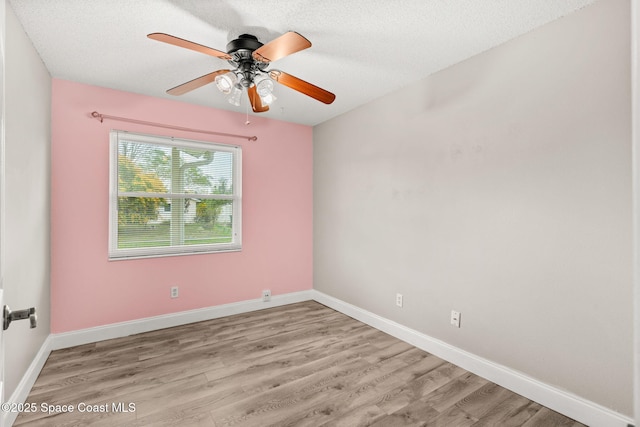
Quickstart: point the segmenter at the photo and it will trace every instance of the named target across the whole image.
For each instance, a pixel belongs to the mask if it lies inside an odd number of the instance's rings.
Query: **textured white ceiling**
[[[147,33],[163,32],[224,51],[228,42],[243,33],[253,34],[265,43],[290,30],[299,32],[313,43],[311,48],[274,62],[270,67],[280,69],[335,93],[337,97],[333,104],[325,105],[281,85],[276,85],[275,95],[279,98],[264,116],[309,125],[315,125],[511,39],[592,3],[597,0],[282,0],[278,1],[248,0],[10,0],[13,9],[53,77],[159,97],[176,98],[166,94],[165,90],[215,70],[229,67],[226,61],[149,39]],[[241,107],[233,107],[211,83],[178,98],[182,101],[245,113],[246,99]]]

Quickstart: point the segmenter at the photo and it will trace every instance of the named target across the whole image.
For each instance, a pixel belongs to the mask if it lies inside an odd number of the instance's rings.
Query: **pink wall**
[[[262,289],[271,288],[273,295],[312,289],[312,128],[253,116],[251,125],[244,126],[245,115],[184,103],[54,79],[52,107],[52,202],[51,330],[57,333],[251,299],[259,298]],[[118,129],[239,145],[243,148],[243,251],[237,252],[118,261],[108,261],[109,129]],[[257,135],[257,142],[177,131],[113,121],[100,122],[89,117],[94,110],[111,115],[222,132]],[[180,286],[180,298],[169,299],[169,287]]]

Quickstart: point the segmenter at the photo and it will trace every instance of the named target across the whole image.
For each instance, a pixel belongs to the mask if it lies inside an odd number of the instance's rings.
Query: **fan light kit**
[[[288,32],[265,44],[261,43],[254,35],[243,34],[226,45],[227,53],[218,50],[170,35],[163,33],[152,33],[147,36],[155,40],[196,51],[228,61],[234,69],[223,69],[212,72],[170,89],[166,92],[172,95],[181,95],[205,85],[214,81],[219,91],[228,96],[228,102],[236,106],[240,106],[242,94],[246,90],[253,111],[257,113],[268,111],[270,106],[277,98],[273,93],[274,81],[326,104],[330,104],[336,99],[334,94],[296,77],[279,70],[266,70],[272,62],[312,46],[307,39],[295,32]]]

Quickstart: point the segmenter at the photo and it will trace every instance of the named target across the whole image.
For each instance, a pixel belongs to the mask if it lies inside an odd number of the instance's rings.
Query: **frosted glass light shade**
[[[224,74],[216,76],[215,81],[216,85],[221,92],[225,94],[231,93],[237,81],[237,76],[233,72],[229,72]]]
[[[273,81],[270,79],[265,77],[256,83],[256,88],[257,92],[261,97],[265,97],[272,94],[272,93],[274,86]]]
[[[236,106],[240,106],[240,102],[241,98],[242,90],[236,86],[234,86],[231,91],[231,94],[228,99],[228,102]]]

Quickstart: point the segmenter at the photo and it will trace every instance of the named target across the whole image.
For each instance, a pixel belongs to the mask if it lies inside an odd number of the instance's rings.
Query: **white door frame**
[[[5,51],[6,29],[6,20],[5,16],[6,10],[6,0],[0,0],[0,314],[4,309],[3,276],[4,250],[4,222],[5,202],[4,198],[5,194],[4,188],[5,180],[4,176],[5,148],[5,136],[4,132],[5,120]],[[3,327],[0,325],[0,403],[5,403],[4,388],[4,352]],[[5,416],[0,411],[0,427],[3,427]]]
[[[633,180],[632,184],[633,192],[633,270],[634,303],[633,312],[634,356],[634,413],[636,426],[640,426],[640,5],[638,0],[631,0],[631,14],[632,18],[631,33],[632,93],[632,166]]]

